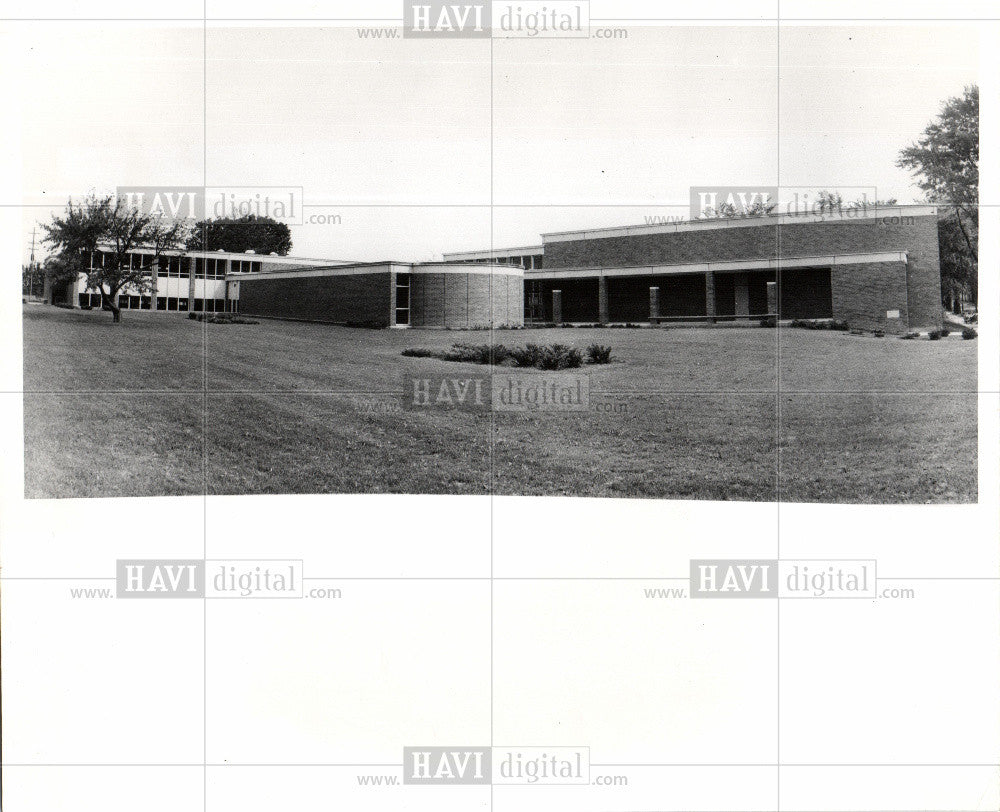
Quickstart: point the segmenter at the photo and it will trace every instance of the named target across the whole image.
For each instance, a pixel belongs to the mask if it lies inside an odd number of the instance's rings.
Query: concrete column
[[[159,258],[155,257],[152,261],[150,269],[150,307],[151,311],[155,312],[157,308],[158,280]]]
[[[659,317],[659,287],[654,286],[649,288],[649,301],[650,317],[651,321]]]
[[[706,313],[709,323],[714,323],[716,314],[715,287],[715,277],[714,273],[709,271],[705,274],[706,284]]]
[[[194,257],[188,257],[183,260],[186,262],[189,275],[188,292],[188,311],[190,312],[194,310],[195,287],[195,273],[196,263]]]
[[[562,324],[562,291],[557,289],[552,291],[553,317],[553,322],[557,324]]]
[[[734,274],[734,292],[735,308],[734,312],[737,317],[745,317],[749,315],[749,287],[747,274],[743,273]]]
[[[766,283],[767,295],[767,310],[768,314],[778,315],[777,289],[777,283],[772,281]]]
[[[608,323],[609,319],[608,294],[607,285],[607,279],[603,275],[598,278],[598,322],[602,324]]]

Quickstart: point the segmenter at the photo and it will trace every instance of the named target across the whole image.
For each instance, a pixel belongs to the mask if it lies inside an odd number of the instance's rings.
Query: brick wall
[[[417,327],[451,327],[456,328],[514,324],[523,324],[523,282],[521,278],[506,274],[464,273],[416,273],[411,276],[411,325]]]
[[[346,275],[291,277],[276,274],[264,276],[249,275],[240,277],[240,296],[239,309],[242,314],[346,324],[370,324],[374,326],[388,326],[390,322],[390,273],[386,272]]]
[[[881,306],[885,301],[865,309],[860,306],[860,294],[852,296],[852,307],[859,317],[876,318],[878,310],[895,309],[908,310],[910,329],[941,326],[940,277],[936,216],[903,217],[913,222],[883,223],[874,218],[814,223],[695,229],[687,231],[550,242],[545,243],[546,269],[620,267],[640,265],[694,263],[773,258],[786,257],[895,251],[905,251],[908,257],[906,290],[890,308]],[[885,287],[880,287],[872,270],[873,293],[884,298]],[[895,276],[895,270],[888,264],[880,264],[886,274]]]
[[[832,280],[833,318],[844,320],[852,327],[864,329],[882,329],[889,333],[901,334],[906,332],[908,323],[907,296],[907,266],[901,262],[889,263],[866,263],[834,266],[831,272]],[[886,313],[891,310],[899,310],[900,319],[889,319]]]

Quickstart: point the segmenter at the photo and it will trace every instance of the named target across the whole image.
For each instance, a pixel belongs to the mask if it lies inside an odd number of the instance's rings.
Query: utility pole
[[[36,228],[33,226],[31,247],[29,263],[29,298],[33,297],[33,291],[34,279],[36,274],[35,261],[35,238]]]

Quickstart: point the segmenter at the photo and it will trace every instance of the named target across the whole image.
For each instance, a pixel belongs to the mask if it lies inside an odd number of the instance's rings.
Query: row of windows
[[[193,299],[173,297],[156,297],[156,310],[171,311],[216,312],[226,312],[226,299]],[[151,296],[123,295],[119,295],[118,306],[122,309],[140,309],[147,310],[151,309]],[[79,297],[80,307],[85,308],[102,308],[101,294],[80,293]],[[237,302],[233,301],[230,305],[231,309],[235,311]]]
[[[227,269],[227,261],[224,259],[212,258],[195,258],[195,274],[196,278],[221,279],[225,277]]]
[[[243,260],[231,260],[231,266],[227,268],[228,260],[220,258],[194,258],[195,277],[202,279],[223,279],[228,271],[232,273],[259,273],[262,269],[261,261]],[[177,256],[160,256],[158,260],[157,275],[161,277],[176,278],[190,278],[192,258]],[[129,253],[123,263],[124,269],[142,269],[152,267],[153,259],[151,255],[139,253]],[[113,255],[107,252],[98,252],[91,255],[91,268],[111,267]]]
[[[525,269],[537,270],[543,268],[543,259],[544,255],[539,254],[535,255],[513,256],[509,257],[503,256],[492,259],[483,258],[474,260],[475,263],[483,264],[492,262],[500,264],[507,264],[519,266]]]

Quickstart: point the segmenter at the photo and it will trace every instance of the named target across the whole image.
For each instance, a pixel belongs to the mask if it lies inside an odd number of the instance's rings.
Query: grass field
[[[613,346],[613,364],[587,368],[595,411],[522,414],[400,408],[407,376],[482,374],[484,367],[399,355],[404,348],[488,342],[489,332],[366,330],[277,321],[248,325],[205,325],[172,313],[125,312],[118,326],[105,314],[29,305],[24,308],[25,490],[28,497],[63,497],[198,494],[379,492],[394,493],[514,494],[850,502],[967,502],[976,500],[977,413],[975,340],[911,341],[789,329],[556,329],[495,332],[494,340],[508,344],[562,342],[582,347],[595,342]]]

